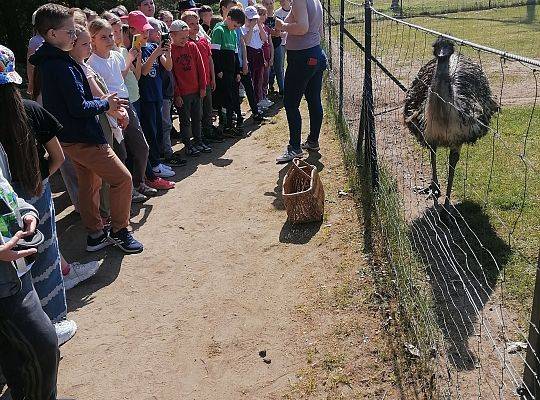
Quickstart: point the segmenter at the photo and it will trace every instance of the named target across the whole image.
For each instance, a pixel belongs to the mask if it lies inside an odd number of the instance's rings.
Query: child
[[[176,20],[171,26],[171,36],[173,40],[172,54],[173,60],[173,70],[175,82],[175,104],[178,109],[179,114],[182,139],[185,145],[185,151],[188,156],[198,156],[200,152],[210,153],[213,150],[202,142],[201,131],[201,100],[206,96],[206,74],[202,58],[197,46],[194,42],[189,40],[189,28],[185,21]],[[190,140],[190,129],[194,140],[192,144]]]
[[[224,22],[217,24],[212,32],[212,56],[214,64],[216,79],[216,107],[220,112],[221,121],[225,127],[225,133],[235,136],[243,136],[243,133],[232,127],[232,122],[233,112],[235,112],[233,91],[236,89],[236,83],[240,81],[239,66],[238,60],[236,55],[237,47],[237,36],[235,30],[245,23],[245,14],[240,8],[232,8],[225,17]],[[226,110],[226,114],[224,122],[221,110],[224,106]]]
[[[206,93],[202,101],[202,134],[203,140],[210,140],[219,142],[223,140],[214,135],[212,120],[212,93],[215,88],[215,75],[211,47],[209,42],[204,36],[199,34],[199,25],[198,23],[199,17],[195,11],[187,11],[182,14],[182,20],[187,23],[189,30],[189,37],[197,46],[202,58],[205,71],[206,85]]]
[[[248,6],[245,11],[245,13],[247,20],[245,24],[242,28],[242,31],[246,45],[247,57],[255,94],[255,103],[261,108],[263,96],[263,76],[265,64],[263,49],[263,43],[267,41],[268,37],[262,25],[259,21],[259,17],[258,12],[255,6]]]
[[[63,126],[58,136],[64,150],[70,157],[76,167],[79,184],[79,203],[81,218],[89,234],[87,238],[87,251],[96,251],[105,247],[112,242],[127,253],[140,253],[144,247],[128,232],[131,200],[131,175],[107,143],[95,116],[103,112],[116,114],[122,103],[115,94],[110,94],[99,100],[94,99],[82,67],[66,53],[73,48],[75,36],[75,30],[73,18],[68,8],[60,5],[50,3],[42,6],[36,11],[36,29],[46,42],[30,57],[30,61],[39,71],[42,78],[41,89],[44,107],[56,117]],[[102,180],[110,184],[111,215],[112,229],[110,233],[104,227],[99,211],[99,191]]]
[[[274,80],[276,80],[280,97],[284,95],[284,62],[286,51],[285,52],[286,37],[286,33],[275,29],[275,18],[278,18],[283,21],[287,18],[291,8],[290,0],[280,0],[281,7],[276,10],[274,14],[272,32],[272,38],[274,49],[274,62],[270,72],[269,83],[270,91],[273,91]],[[273,8],[274,3],[270,0],[264,0],[263,3],[268,9]],[[269,16],[271,15],[269,11]]]
[[[266,7],[257,3],[255,6],[259,15],[259,27],[265,31],[266,35],[266,41],[263,42],[264,68],[263,73],[262,86],[260,107],[267,108],[275,104],[267,98],[268,90],[269,73],[273,63],[273,55],[274,51],[270,33],[270,28],[266,24],[268,12]],[[273,4],[271,8],[273,14]]]
[[[139,80],[140,104],[139,116],[142,128],[149,146],[149,163],[151,168],[147,170],[147,185],[156,189],[170,189],[174,188],[174,183],[159,178],[164,178],[176,175],[169,167],[160,163],[159,137],[162,137],[162,119],[161,115],[163,95],[162,80],[159,71],[160,65],[169,71],[173,68],[170,53],[170,44],[166,43],[162,47],[157,43],[150,42],[150,33],[155,37],[159,35],[148,22],[147,17],[140,11],[133,11],[128,14],[127,20],[132,34],[139,34],[144,44],[141,47],[141,55],[142,59],[141,76]]]
[[[207,5],[203,5],[198,11],[198,15],[200,19],[199,23],[203,28],[206,34],[209,35],[211,34],[211,27],[210,29],[211,21],[213,16],[213,12],[211,7]]]
[[[132,162],[132,172],[133,184],[132,197],[133,201],[144,201],[146,196],[137,190],[145,191],[144,180],[149,148],[145,138],[138,118],[130,101],[128,89],[124,79],[131,70],[130,68],[134,61],[140,60],[139,52],[136,48],[129,51],[127,61],[118,51],[112,50],[115,46],[112,26],[105,20],[100,18],[95,20],[90,24],[89,29],[92,39],[92,46],[93,52],[87,61],[90,67],[103,78],[109,92],[117,93],[119,97],[125,100],[129,121],[123,132],[126,150]]]
[[[161,10],[160,12],[159,10],[158,16],[159,20],[164,22],[168,29],[170,29],[170,27],[173,21],[173,15],[170,11],[166,10]]]

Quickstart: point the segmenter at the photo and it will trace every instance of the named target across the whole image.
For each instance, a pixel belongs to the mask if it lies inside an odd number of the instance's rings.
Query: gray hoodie
[[[15,198],[16,206],[22,218],[28,214],[33,214],[37,219],[38,215],[36,209],[21,198],[17,197],[10,185],[11,177],[7,156],[1,144],[0,145],[0,196],[3,196],[6,203],[9,204],[11,199]],[[0,298],[11,296],[17,293],[21,287],[21,283],[19,277],[23,273],[29,270],[24,263],[21,269],[21,261],[17,264],[13,262],[0,261]],[[3,238],[0,234],[0,244],[3,244]]]

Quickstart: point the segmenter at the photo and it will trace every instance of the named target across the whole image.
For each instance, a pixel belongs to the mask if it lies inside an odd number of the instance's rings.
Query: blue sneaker
[[[108,232],[105,228],[102,235],[97,238],[92,238],[91,236],[87,236],[87,245],[86,250],[89,252],[93,252],[98,251],[110,245],[109,237]]]
[[[126,253],[132,254],[139,253],[143,251],[143,245],[135,239],[127,229],[128,228],[123,228],[118,231],[114,233],[112,232],[110,233],[109,238],[112,243],[117,246]]]

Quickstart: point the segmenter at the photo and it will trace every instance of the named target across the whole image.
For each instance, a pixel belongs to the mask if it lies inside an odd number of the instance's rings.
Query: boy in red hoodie
[[[175,83],[174,95],[179,114],[182,139],[186,147],[185,150],[187,156],[197,156],[202,152],[208,153],[212,151],[210,147],[203,143],[201,135],[201,100],[206,96],[206,74],[202,58],[197,46],[194,42],[189,41],[189,27],[184,21],[176,20],[171,24],[170,32],[173,43],[171,52],[173,63],[173,72]],[[193,144],[190,140],[190,130],[193,137]]]

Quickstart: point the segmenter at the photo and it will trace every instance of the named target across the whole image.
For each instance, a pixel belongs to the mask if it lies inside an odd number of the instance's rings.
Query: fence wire
[[[540,348],[537,339],[539,333],[538,316],[530,319],[540,239],[540,123],[539,85],[540,62],[513,55],[453,37],[454,51],[446,75],[435,59],[433,44],[442,34],[407,22],[373,7],[347,0],[342,0],[340,5],[326,1],[324,39],[331,63],[329,82],[337,101],[333,102],[354,147],[375,146],[378,177],[374,205],[398,303],[399,317],[404,330],[403,351],[421,378],[403,389],[428,397],[455,399],[492,399],[515,398],[518,392],[526,399],[540,398],[538,370]],[[434,107],[442,107],[449,118],[456,115],[461,124],[436,126],[430,122]],[[373,117],[376,142],[370,143],[365,131],[367,117],[361,112],[364,104],[366,115]],[[473,126],[484,133],[474,144],[467,144],[471,129],[465,126]],[[455,176],[451,198],[445,199],[446,184],[451,174]],[[453,149],[459,149],[459,162],[452,164],[457,154],[447,144],[449,135],[455,135]],[[481,74],[486,76],[489,91],[478,89]],[[482,104],[491,104],[493,109],[488,118],[482,114]],[[365,57],[371,60],[372,73],[366,78]],[[404,109],[407,100],[415,107],[405,116]],[[424,139],[436,131],[440,134],[428,144]],[[373,101],[366,101],[366,93],[371,86]],[[438,185],[432,185],[434,170],[438,177]],[[371,160],[357,160],[364,168]],[[450,93],[466,96],[457,101]],[[445,75],[451,92],[445,91]],[[371,38],[371,48],[365,49]]]

